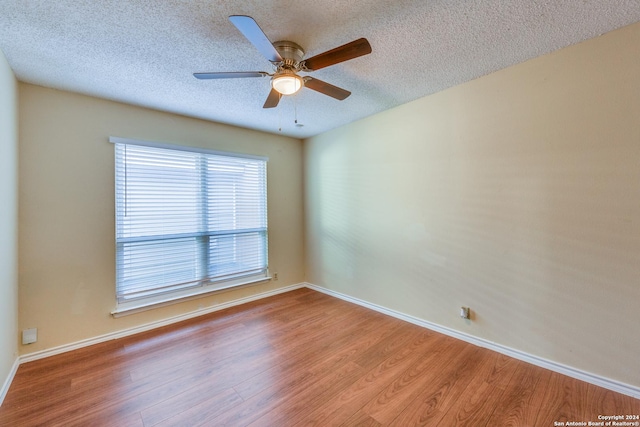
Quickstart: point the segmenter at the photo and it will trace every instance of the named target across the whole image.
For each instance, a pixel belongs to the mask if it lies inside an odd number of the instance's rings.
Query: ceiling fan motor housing
[[[287,68],[296,68],[298,63],[302,61],[305,52],[302,47],[295,43],[290,41],[278,41],[272,44],[283,59],[283,66],[287,66]]]

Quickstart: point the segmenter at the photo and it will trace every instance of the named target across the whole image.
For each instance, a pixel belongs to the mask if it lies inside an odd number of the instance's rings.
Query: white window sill
[[[195,289],[191,289],[189,293],[184,295],[166,295],[158,297],[152,301],[148,300],[144,301],[133,301],[118,304],[115,310],[111,311],[111,315],[115,318],[121,317],[187,301],[209,295],[217,293],[225,292],[254,284],[271,280],[272,276],[268,276],[255,279],[250,279],[244,282],[228,284],[227,286],[217,287],[207,286]]]

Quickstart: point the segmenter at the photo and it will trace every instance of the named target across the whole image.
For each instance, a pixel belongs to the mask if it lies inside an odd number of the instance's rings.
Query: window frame
[[[136,237],[126,238],[118,237],[118,203],[122,203],[118,197],[118,175],[114,180],[114,197],[116,204],[116,211],[114,217],[116,224],[116,308],[110,313],[115,317],[203,296],[203,295],[266,281],[271,279],[268,268],[268,244],[267,173],[268,157],[206,149],[195,147],[116,137],[111,136],[108,141],[114,144],[114,171],[117,171],[117,153],[116,145],[129,145],[179,151],[213,156],[254,160],[264,162],[262,181],[264,186],[261,195],[264,199],[262,207],[264,211],[264,227],[252,229],[243,229],[239,232],[203,230],[186,233],[156,235],[152,237]],[[223,277],[204,277],[189,281],[182,290],[180,282],[164,287],[173,289],[162,291],[162,287],[146,291],[149,295],[125,298],[119,289],[124,244],[128,242],[145,241],[157,242],[181,237],[198,239],[195,245],[198,249],[198,258],[207,258],[211,250],[209,240],[216,236],[236,236],[245,235],[251,233],[258,233],[264,236],[260,237],[264,259],[264,265],[251,274],[229,274]],[[204,186],[202,179],[198,184],[199,188],[199,204],[205,204],[209,187]],[[206,220],[206,215],[201,212],[198,217],[200,222]],[[198,261],[194,259],[194,263],[202,266],[202,260]],[[210,265],[207,259],[205,264],[208,269]],[[199,238],[208,243],[199,243]]]

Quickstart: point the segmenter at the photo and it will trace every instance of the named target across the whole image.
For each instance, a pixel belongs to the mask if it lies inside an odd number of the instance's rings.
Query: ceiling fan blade
[[[263,108],[273,108],[277,106],[280,100],[282,95],[274,89],[272,88],[263,106]]]
[[[312,78],[308,76],[304,78],[304,86],[308,88],[339,100],[343,100],[350,96],[351,92],[317,79]]]
[[[248,16],[240,15],[233,15],[228,18],[238,29],[258,50],[265,58],[271,62],[281,62],[283,59],[254,19]]]
[[[255,71],[249,72],[214,72],[194,73],[193,75],[198,79],[220,79],[239,78],[262,77],[269,76],[269,73],[265,72]]]
[[[318,70],[325,67],[333,65],[371,53],[372,49],[366,38],[361,38],[351,42],[307,59],[304,62],[306,68],[310,71]]]

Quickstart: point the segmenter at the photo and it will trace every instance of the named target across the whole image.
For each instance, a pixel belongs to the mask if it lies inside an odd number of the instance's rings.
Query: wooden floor
[[[329,426],[457,426],[554,426],[566,421],[598,421],[598,415],[640,415],[640,400],[581,382],[308,289],[301,289],[138,335],[93,346],[21,365],[0,410],[0,426]]]

